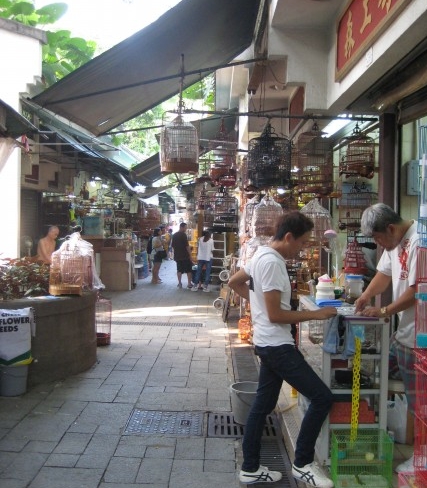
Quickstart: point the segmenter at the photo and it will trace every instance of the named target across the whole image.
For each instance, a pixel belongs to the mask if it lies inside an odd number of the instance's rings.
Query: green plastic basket
[[[332,430],[331,435],[331,475],[336,487],[341,488],[353,488],[363,486],[366,488],[388,488],[392,486],[393,442],[385,430],[379,429],[359,429],[357,433],[357,438],[353,443],[350,439],[350,430],[339,429],[341,430]],[[353,483],[356,479],[357,484]]]

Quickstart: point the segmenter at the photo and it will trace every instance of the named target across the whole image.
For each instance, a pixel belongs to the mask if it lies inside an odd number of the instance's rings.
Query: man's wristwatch
[[[387,310],[387,306],[383,306],[385,307],[381,307],[380,312],[382,317],[387,317],[388,315]]]

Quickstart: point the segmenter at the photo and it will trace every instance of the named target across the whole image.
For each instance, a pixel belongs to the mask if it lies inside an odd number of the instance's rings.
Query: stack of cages
[[[388,488],[392,486],[393,441],[385,430],[373,428],[357,429],[357,439],[351,439],[351,429],[341,429],[333,430],[331,434],[331,475],[335,488],[359,488],[363,486],[367,488]]]
[[[103,346],[111,344],[111,331],[112,309],[112,304],[110,300],[98,295],[95,307],[95,321],[97,340],[97,346]]]

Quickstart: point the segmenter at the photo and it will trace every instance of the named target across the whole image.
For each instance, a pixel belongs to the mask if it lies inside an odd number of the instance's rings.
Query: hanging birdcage
[[[371,179],[374,175],[375,169],[375,143],[372,138],[362,133],[357,123],[355,128],[350,136],[343,138],[339,141],[339,175],[354,176],[358,176]]]
[[[299,194],[310,194],[314,197],[319,196],[327,196],[333,191],[333,156],[332,147],[328,139],[324,137],[325,133],[321,132],[315,123],[311,131],[300,134],[297,143],[297,164],[298,170],[296,174],[296,180]]]
[[[339,218],[338,227],[341,231],[345,230],[350,233],[354,233],[360,230],[361,217],[364,210],[376,202],[377,194],[370,191],[370,186],[368,186],[364,183],[359,183],[356,181],[352,186],[349,193],[342,193],[339,203]]]
[[[199,142],[196,128],[190,123],[183,120],[182,114],[184,107],[182,97],[184,73],[183,60],[182,56],[181,78],[177,116],[172,122],[164,124],[160,136],[160,165],[162,174],[179,173],[188,173],[197,174],[198,170]]]
[[[227,188],[220,187],[210,199],[207,207],[204,213],[204,225],[209,228],[214,232],[234,232],[238,230],[238,203],[236,198],[228,194]]]
[[[283,214],[283,210],[280,204],[276,203],[270,194],[262,198],[259,204],[255,206],[253,211],[251,236],[258,237],[264,236],[271,237],[275,235],[276,231],[276,226],[278,218]]]
[[[249,238],[252,237],[252,221],[255,207],[259,204],[260,199],[260,195],[256,195],[249,200],[248,200],[243,209],[239,227],[239,234],[241,237],[245,237]]]
[[[347,248],[345,252],[344,263],[344,272],[347,274],[356,274],[363,275],[367,273],[367,269],[365,256],[359,243],[355,237],[352,242],[347,243]]]
[[[281,137],[274,133],[270,123],[268,123],[265,128],[261,136],[254,138],[249,141],[249,147],[247,157],[248,165],[247,186],[252,185],[259,189],[266,189],[279,186],[287,188],[290,184],[291,174],[291,147],[289,139]]]
[[[321,245],[326,240],[324,235],[325,231],[332,228],[332,219],[331,215],[327,209],[320,205],[317,199],[313,199],[301,209],[301,213],[302,213],[308,217],[313,221],[314,225],[311,235],[311,241],[317,245]]]
[[[196,203],[196,208],[199,210],[206,210],[209,204],[209,196],[206,187],[206,183],[204,183]]]

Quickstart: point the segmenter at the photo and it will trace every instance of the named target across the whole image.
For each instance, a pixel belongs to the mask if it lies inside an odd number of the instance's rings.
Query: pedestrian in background
[[[152,247],[152,259],[153,263],[152,268],[152,279],[151,284],[158,284],[163,283],[159,276],[160,267],[163,260],[166,256],[166,254],[164,250],[163,243],[161,236],[161,232],[160,228],[155,228],[153,232]]]
[[[59,235],[59,228],[56,226],[50,226],[47,233],[44,237],[39,240],[37,248],[37,260],[41,261],[47,264],[51,264],[51,258],[52,254],[55,250],[56,246],[56,241]]]
[[[325,320],[337,315],[336,307],[323,307],[314,311],[296,311],[291,308],[292,288],[287,270],[286,261],[297,257],[302,249],[308,245],[313,227],[313,221],[300,212],[294,211],[280,217],[272,243],[268,246],[260,246],[250,261],[232,276],[228,286],[242,297],[250,301],[251,316],[253,325],[253,343],[255,347],[255,353],[260,359],[259,381],[255,399],[250,410],[244,432],[243,445],[243,461],[239,475],[240,482],[247,484],[279,481],[282,477],[281,473],[260,465],[261,440],[267,415],[271,413],[275,407],[284,381],[310,400],[310,405],[304,416],[296,443],[295,458],[292,467],[292,475],[298,480],[319,488],[332,488],[334,484],[314,461],[315,445],[323,423],[328,414],[333,402],[333,396],[330,390],[306,361],[296,346],[292,331],[292,324],[312,320]]]
[[[205,292],[209,292],[209,286],[212,263],[213,259],[214,243],[210,232],[206,230],[202,232],[202,237],[198,239],[197,262],[197,269],[195,277],[194,284],[192,291],[197,291],[200,287],[203,268],[205,268],[205,276],[203,290]]]
[[[174,253],[174,259],[177,265],[177,270],[178,288],[182,288],[182,274],[185,273],[188,281],[187,288],[192,289],[192,268],[191,249],[189,245],[188,238],[186,233],[187,229],[187,225],[185,222],[181,222],[179,226],[179,230],[172,235],[172,245]]]

